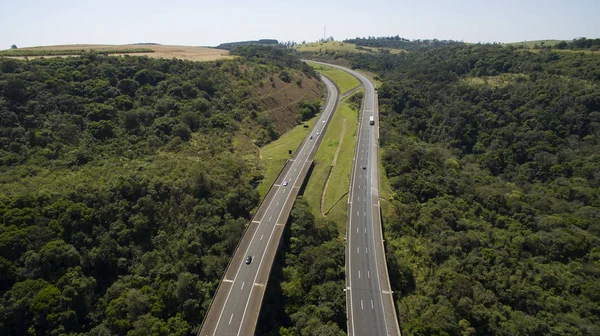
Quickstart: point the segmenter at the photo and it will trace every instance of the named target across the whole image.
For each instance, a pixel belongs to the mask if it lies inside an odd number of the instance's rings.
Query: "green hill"
[[[260,197],[255,188],[264,175],[255,145],[270,142],[301,119],[301,106],[296,102],[288,106],[287,96],[306,90],[304,98],[314,104],[320,97],[315,72],[295,57],[272,48],[256,51],[256,47],[248,46],[238,50],[242,57],[214,62],[197,62],[139,57],[110,57],[88,52],[82,57],[57,58],[22,61],[0,58],[0,335],[59,334],[149,335],[155,332],[166,335],[188,335],[200,324],[226,266]],[[254,93],[286,95],[286,100],[265,99]],[[286,124],[282,123],[276,108],[286,109]]]
[[[541,40],[527,41],[515,42],[507,43],[503,43],[503,45],[524,46],[528,48],[532,48],[536,46],[536,45],[541,47],[545,46],[549,46],[551,47],[555,46],[559,43],[564,41],[565,42],[569,42],[569,40],[558,40],[550,39],[548,40]]]
[[[346,60],[351,66],[375,72],[383,82],[379,89],[382,161],[393,195],[382,202],[389,272],[404,335],[505,335],[600,334],[600,296],[600,221],[600,67],[600,55],[546,50],[532,52],[495,45],[467,45],[412,51],[401,56],[386,54],[347,54]]]

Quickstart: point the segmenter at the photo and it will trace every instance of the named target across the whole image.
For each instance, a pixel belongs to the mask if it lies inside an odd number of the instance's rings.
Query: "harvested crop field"
[[[99,52],[110,50],[112,51],[121,49],[125,52],[122,54],[110,54],[113,56],[123,55],[138,56],[145,56],[155,58],[173,58],[196,61],[211,61],[219,59],[223,59],[232,58],[227,50],[204,47],[182,46],[142,44],[118,45],[75,44],[71,45],[65,45],[47,46],[24,48],[20,48],[20,50],[42,51],[47,50],[93,50]],[[137,49],[139,48],[150,49],[154,52],[144,53],[127,53],[127,50]],[[64,56],[28,56],[29,59],[41,57],[66,57]],[[23,56],[10,57],[15,58],[23,59]]]

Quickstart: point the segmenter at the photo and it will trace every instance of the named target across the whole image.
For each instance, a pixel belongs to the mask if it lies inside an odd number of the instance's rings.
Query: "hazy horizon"
[[[424,3],[374,0],[368,4],[351,0],[341,5],[329,0],[320,1],[310,0],[301,2],[280,1],[273,3],[262,0],[247,2],[236,0],[225,3],[206,3],[178,0],[168,2],[152,0],[123,2],[107,0],[99,4],[68,0],[61,0],[50,3],[38,0],[25,1],[12,1],[0,4],[0,27],[4,33],[0,36],[0,49],[7,49],[13,44],[22,47],[46,45],[156,43],[170,45],[216,46],[221,43],[269,38],[281,41],[310,42],[323,38],[326,25],[326,37],[332,36],[337,40],[357,37],[378,36],[399,36],[410,39],[449,39],[470,42],[516,42],[551,39],[568,40],[580,37],[597,38],[600,32],[600,22],[594,15],[600,12],[600,2],[589,0],[574,1],[552,0],[548,1],[534,0],[526,2],[511,0],[500,3],[486,3],[470,0],[456,2],[442,0],[434,0]]]

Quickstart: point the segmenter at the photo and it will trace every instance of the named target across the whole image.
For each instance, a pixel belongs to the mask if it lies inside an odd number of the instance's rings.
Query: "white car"
[[[283,186],[287,186],[288,184],[287,180],[286,182],[285,180],[283,183]]]
[[[323,120],[322,123],[325,123],[327,121]]]

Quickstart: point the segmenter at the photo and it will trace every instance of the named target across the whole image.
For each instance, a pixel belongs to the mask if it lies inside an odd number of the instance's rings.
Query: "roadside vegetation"
[[[261,149],[262,161],[265,166],[264,178],[258,188],[259,193],[262,199],[266,194],[278,175],[281,171],[287,162],[293,155],[289,153],[290,149],[294,153],[300,144],[312,129],[316,121],[316,116],[297,126],[281,136],[279,139],[268,144]],[[319,111],[321,102],[314,104],[309,104],[311,110],[315,113]],[[308,128],[304,128],[305,124]]]
[[[243,152],[238,139],[249,138],[262,145],[280,137],[264,104],[249,94],[267,82],[275,91],[298,87],[296,80],[301,79],[304,86],[316,81],[316,73],[293,56],[278,51],[244,46],[236,52],[242,56],[232,60],[205,63],[137,57],[110,57],[89,53],[79,57],[24,61],[0,58],[0,335],[46,334],[139,335],[188,335],[200,324],[234,248],[260,199],[255,187],[263,177],[263,165]],[[301,108],[295,104],[297,117],[289,120],[289,130],[302,118]],[[287,72],[290,83],[277,79],[282,70]]]
[[[322,145],[316,155],[316,161],[330,172],[327,178],[327,182],[326,189],[322,189],[321,194],[325,196],[318,195],[322,213],[337,224],[340,232],[345,233],[346,229],[347,215],[347,195],[350,183],[356,141],[360,104],[363,95],[361,90],[339,103],[336,114],[325,135],[328,141]]]
[[[405,335],[599,335],[600,287],[600,233],[598,218],[600,211],[600,56],[593,54],[556,52],[549,49],[533,52],[503,45],[457,45],[416,51],[399,56],[387,54],[346,54],[346,60],[352,66],[372,71],[381,78],[380,97],[382,162],[393,193],[384,221],[390,279],[394,290],[401,326]]]
[[[361,90],[341,102],[334,114],[314,159],[314,167],[303,194],[296,201],[287,230],[272,271],[258,325],[257,335],[346,335],[345,284],[345,237],[347,214],[347,197],[353,160],[359,109],[363,94]],[[268,145],[263,152],[263,161],[267,152],[274,153],[279,152],[280,157],[289,157],[288,148],[283,146],[284,143],[298,144],[306,134],[306,130],[297,127],[272,145]],[[359,84],[357,80],[349,75],[356,83],[349,86],[350,79],[340,70],[316,65],[317,70],[333,79],[336,84],[351,89]],[[272,172],[278,173],[284,161]],[[321,198],[326,187],[325,197]],[[323,212],[327,212],[327,216],[323,216]]]
[[[344,94],[346,92],[359,86],[360,84],[357,78],[344,71],[328,66],[312,62],[307,63],[314,68],[318,72],[326,76],[332,80],[338,87],[340,94]]]
[[[350,43],[360,47],[378,50],[382,53],[389,53],[393,50],[400,50],[409,51],[422,49],[437,48],[451,46],[461,46],[466,45],[464,42],[451,40],[426,39],[420,40],[422,39],[411,40],[397,36],[385,37],[378,37],[358,38],[344,40],[344,43]]]
[[[401,49],[388,48],[386,47],[380,48],[368,47],[355,44],[344,41],[344,42],[328,40],[329,41],[319,42],[310,43],[298,44],[293,47],[300,53],[304,52],[317,53],[330,53],[334,54],[337,52],[368,53],[392,53],[396,54],[401,52]]]

